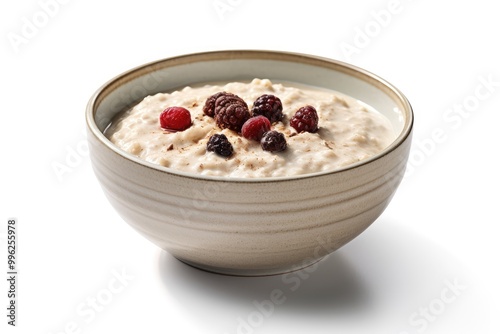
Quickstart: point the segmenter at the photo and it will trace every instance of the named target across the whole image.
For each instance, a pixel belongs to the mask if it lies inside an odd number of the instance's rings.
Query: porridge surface
[[[298,175],[337,169],[368,158],[376,154],[388,146],[396,138],[390,121],[382,115],[356,100],[333,91],[322,90],[311,87],[274,83],[266,79],[254,79],[251,83],[234,82],[223,85],[207,85],[195,88],[189,87],[170,93],[161,93],[147,97],[137,105],[118,116],[105,132],[110,141],[123,150],[147,161],[173,169],[203,175],[254,178]],[[272,125],[272,129],[284,133],[288,146],[285,151],[276,153],[267,152],[262,149],[259,142],[246,139],[234,131],[226,129],[222,130],[216,125],[214,119],[204,114],[202,109],[207,98],[220,91],[226,91],[237,95],[243,99],[251,110],[254,101],[263,94],[273,94],[282,100],[284,119]],[[158,119],[162,111],[170,106],[178,106],[189,109],[193,124],[185,131],[171,132],[161,129]],[[298,109],[306,105],[310,105],[316,108],[319,118],[319,130],[315,133],[304,132],[298,133],[289,125],[289,121]],[[207,141],[212,134],[224,133],[233,146],[234,152],[231,157],[225,158],[206,150]]]

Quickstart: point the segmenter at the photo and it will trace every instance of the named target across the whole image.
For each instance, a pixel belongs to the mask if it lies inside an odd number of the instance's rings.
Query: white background
[[[27,0],[0,4],[1,40],[1,209],[1,268],[6,273],[6,222],[9,217],[17,217],[19,244],[18,327],[12,328],[6,324],[7,287],[5,278],[0,285],[1,332],[16,333],[349,333],[499,333],[500,274],[498,269],[499,179],[500,76],[499,17],[492,1],[398,1],[316,1],[213,0],[185,1],[83,1]],[[111,77],[143,63],[175,55],[218,49],[273,49],[307,53],[347,61],[382,76],[402,90],[413,105],[416,118],[411,168],[388,209],[365,233],[321,263],[315,272],[295,278],[299,288],[279,276],[263,278],[236,278],[206,273],[183,265],[141,237],[120,219],[106,200],[92,172],[85,144],[84,108],[91,94]],[[263,313],[253,303],[264,303],[276,287],[284,291],[284,302]],[[63,173],[56,173],[54,166],[67,166]],[[97,298],[96,312],[90,307],[93,298]],[[122,274],[124,281],[114,279]]]

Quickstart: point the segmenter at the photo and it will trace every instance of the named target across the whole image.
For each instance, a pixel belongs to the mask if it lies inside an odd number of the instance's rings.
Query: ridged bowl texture
[[[92,96],[87,108],[86,117],[92,165],[96,176],[110,202],[124,220],[145,237],[180,260],[199,268],[218,273],[249,276],[285,273],[308,266],[344,245],[357,236],[378,218],[389,203],[403,177],[410,147],[413,122],[413,114],[410,104],[399,90],[384,80],[362,69],[334,60],[301,54],[270,51],[231,50],[192,54],[171,58],[143,65],[120,75],[104,85]],[[381,153],[369,159],[338,170],[292,177],[245,179],[202,176],[173,170],[146,162],[114,146],[102,133],[114,116],[149,95],[199,83],[250,80],[257,77],[303,84],[336,90],[365,102],[389,118],[397,134],[395,141]]]

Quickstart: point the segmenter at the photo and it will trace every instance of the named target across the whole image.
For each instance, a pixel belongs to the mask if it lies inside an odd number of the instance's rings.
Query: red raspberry
[[[261,140],[261,145],[262,149],[267,151],[274,152],[278,152],[283,151],[287,148],[287,144],[285,136],[281,133],[277,131],[270,131],[266,133],[265,133]]]
[[[218,97],[215,103],[215,114],[214,118],[217,125],[222,129],[227,128],[235,131],[240,133],[242,125],[250,118],[250,115],[247,104],[239,97],[235,95],[231,96],[226,95],[222,95]]]
[[[283,108],[281,100],[277,97],[273,95],[268,94],[264,94],[255,100],[252,108],[252,112],[253,116],[259,115],[263,115],[269,119],[272,124],[279,121],[284,117],[282,112]]]
[[[215,109],[215,103],[217,99],[221,96],[235,96],[234,94],[225,92],[219,92],[212,95],[208,98],[207,99],[203,108],[203,111],[207,116],[214,117]]]
[[[191,117],[190,112],[186,109],[182,107],[177,107],[175,106],[167,108],[160,114],[159,119],[161,128],[168,130],[181,131],[185,130],[191,126]]]
[[[290,126],[292,126],[297,132],[301,132],[305,131],[310,132],[316,132],[318,129],[318,117],[317,112],[315,108],[309,105],[297,109],[297,111],[290,121]]]
[[[267,132],[271,130],[271,124],[268,118],[264,116],[259,115],[251,118],[246,121],[241,128],[241,132],[242,136],[248,139],[253,140],[260,141],[263,135]]]

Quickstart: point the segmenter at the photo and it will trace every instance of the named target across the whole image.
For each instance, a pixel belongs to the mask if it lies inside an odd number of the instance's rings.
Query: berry
[[[243,125],[241,129],[241,133],[244,138],[253,140],[260,141],[263,135],[267,132],[271,130],[271,124],[268,118],[264,116],[259,115],[251,118],[246,121]]]
[[[277,152],[284,151],[287,147],[287,143],[285,137],[282,133],[275,131],[270,131],[266,133],[262,137],[261,141],[261,145],[262,149],[268,151],[273,152]]]
[[[254,116],[258,115],[262,115],[266,117],[273,123],[280,121],[284,117],[282,112],[283,108],[281,100],[277,97],[273,95],[264,94],[255,100],[254,105],[253,103],[252,113]]]
[[[292,126],[297,132],[301,132],[305,131],[310,132],[316,132],[318,129],[318,117],[317,112],[315,108],[309,105],[297,109],[297,111],[290,121],[290,126]]]
[[[167,108],[160,114],[159,119],[161,128],[168,130],[181,131],[185,130],[191,126],[191,117],[190,112],[186,109],[182,107],[177,107],[175,106]]]
[[[212,95],[208,98],[207,99],[203,108],[203,111],[207,116],[214,117],[215,109],[215,104],[218,97],[223,96],[235,96],[234,94],[225,92],[219,92]]]
[[[232,145],[224,134],[213,134],[209,139],[207,143],[207,151],[209,151],[217,153],[217,154],[222,156],[227,157],[231,156],[233,152],[233,148]]]
[[[235,95],[230,96],[228,95],[221,95],[216,99],[215,106],[215,114],[214,118],[217,125],[222,129],[227,128],[235,131],[240,133],[242,125],[250,118],[250,115],[247,104],[239,97]]]

